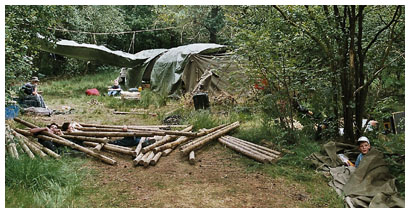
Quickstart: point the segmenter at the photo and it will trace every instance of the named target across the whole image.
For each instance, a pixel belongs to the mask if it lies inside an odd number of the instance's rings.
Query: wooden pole
[[[105,143],[109,142],[109,140],[105,138],[97,138],[93,137],[79,136],[69,135],[64,134],[64,135],[60,136],[66,139],[70,139],[84,141],[88,141],[100,143]]]
[[[65,135],[85,136],[90,137],[151,137],[155,135],[166,135],[161,132],[154,133],[152,132],[64,132]]]
[[[143,148],[142,151],[144,153],[145,153],[152,150],[156,147],[160,146],[170,141],[174,140],[179,136],[173,135],[166,135],[165,137],[158,141],[150,145]],[[193,127],[192,125],[182,130],[184,132],[191,131]]]
[[[179,145],[180,144],[185,142],[189,140],[190,140],[190,138],[185,136],[182,136],[180,137],[175,141],[161,145],[161,146],[156,147],[153,149],[154,153],[157,153],[167,149],[172,149]]]
[[[16,145],[15,143],[11,143],[10,146],[11,146],[13,151],[16,158],[19,159],[19,155],[17,150]]]
[[[209,129],[204,129],[197,134],[197,137],[200,137],[211,133],[228,125],[229,124],[222,124],[222,125]]]
[[[36,141],[31,141],[35,146],[44,152],[48,155],[54,158],[59,159],[61,158],[61,156],[53,151],[44,146],[38,142]]]
[[[269,156],[273,158],[278,158],[279,156],[270,152],[267,151],[263,149],[258,148],[260,147],[253,146],[249,144],[240,142],[241,141],[231,139],[231,138],[228,139],[227,137],[223,137],[221,138],[235,145],[248,148],[265,155]]]
[[[18,140],[20,145],[27,155],[32,159],[36,158],[35,157],[34,155],[28,147],[24,142],[24,141],[20,139],[21,140]]]
[[[25,143],[24,141],[29,139],[24,136],[16,132],[15,130],[11,129],[10,130],[10,131],[15,137],[19,138],[19,143],[23,149],[31,159],[34,159],[35,157],[31,150],[29,148]]]
[[[218,141],[226,146],[251,158],[263,163],[269,163],[270,161],[265,157],[263,157],[241,147],[236,146],[221,138],[219,138]]]
[[[166,156],[170,154],[171,151],[172,153],[173,149],[169,148],[170,149],[167,149],[162,152],[164,157],[165,156]]]
[[[240,126],[239,122],[234,122],[234,123],[212,133],[202,137],[196,139],[192,142],[190,144],[192,145],[187,146],[184,148],[181,147],[181,153],[184,155],[186,155],[190,153],[191,151],[196,150],[203,146],[205,144],[219,137]]]
[[[138,156],[140,154],[142,147],[143,140],[144,142],[146,138],[144,137],[140,139],[140,141],[137,146],[135,150],[136,155]]]
[[[152,151],[148,151],[150,152],[145,153],[140,162],[139,163],[139,164],[144,166],[144,167],[148,166],[149,162],[149,160],[153,157],[150,155],[154,153]]]
[[[191,151],[189,154],[189,163],[193,165],[194,163],[195,165],[195,155],[194,151]]]
[[[143,153],[139,153],[139,155],[137,155],[137,156],[133,161],[133,165],[136,166],[139,164],[144,155]]]
[[[12,145],[11,147],[11,143],[7,145],[7,149],[10,154],[12,158],[17,158],[15,154]]]
[[[271,163],[273,162],[275,158],[277,158],[278,157],[273,157],[260,152],[259,151],[249,147],[243,146],[241,145],[243,144],[234,143],[228,140],[224,139],[221,139],[224,141],[232,145],[240,148],[249,152],[253,153],[255,155],[262,156],[260,157],[265,158]]]
[[[150,164],[150,165],[154,165],[153,166],[157,164],[158,161],[162,154],[162,152],[157,152],[159,153],[156,153],[154,157],[151,159]]]
[[[136,128],[142,128],[146,129],[155,128],[185,128],[189,126],[190,125],[149,125],[141,126],[135,125],[131,125],[126,127],[129,129]],[[110,128],[122,128],[125,126],[123,125],[108,125],[94,124],[80,123],[81,126],[86,127],[93,127]]]
[[[240,142],[254,146],[266,151],[270,152],[277,155],[280,155],[281,153],[275,150],[267,148],[268,147],[261,146],[244,140],[231,136],[227,136],[229,135],[225,136],[223,136],[230,140],[233,139],[231,140],[236,140]]]
[[[47,156],[47,154],[46,154],[39,148],[32,143],[28,141],[25,141],[25,144],[29,147],[32,152],[34,152],[34,153],[42,158],[48,157]]]
[[[37,137],[44,140],[49,140],[56,143],[71,147],[72,148],[86,153],[101,160],[106,163],[107,163],[111,165],[115,165],[116,161],[107,157],[97,153],[91,150],[81,146],[61,137],[43,130],[41,133],[46,135],[39,135],[35,136]],[[31,136],[31,133],[28,131],[17,129],[15,130],[21,134],[28,136]],[[37,128],[33,124],[31,128]],[[44,136],[47,135],[49,136]]]
[[[124,149],[122,149],[118,147],[114,146],[110,144],[104,144],[104,146],[102,148],[105,150],[117,152],[123,154],[134,156],[135,156],[135,152],[130,150]],[[90,142],[83,142],[84,145],[94,147],[94,148],[101,144]]]
[[[101,150],[105,144],[106,143],[98,143],[93,149],[96,151],[101,151]]]

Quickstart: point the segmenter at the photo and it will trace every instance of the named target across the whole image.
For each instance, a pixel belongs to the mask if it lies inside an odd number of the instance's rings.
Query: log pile
[[[47,131],[43,131],[38,134],[34,135],[27,129],[11,129],[10,131],[15,137],[19,138],[18,144],[10,143],[6,147],[12,157],[18,158],[17,144],[31,159],[37,156],[43,158],[49,156],[57,159],[62,158],[58,154],[50,150],[39,143],[31,139],[33,137],[49,141],[78,150],[106,163],[112,165],[116,165],[116,161],[102,154],[104,151],[112,152],[131,157],[133,165],[147,167],[156,165],[162,157],[168,156],[171,152],[179,147],[181,155],[187,159],[190,164],[195,164],[196,160],[196,156],[201,148],[212,141],[218,141],[227,147],[258,161],[264,163],[271,163],[279,157],[280,153],[274,150],[246,141],[227,135],[230,132],[240,126],[239,122],[235,122],[230,124],[225,124],[208,129],[201,129],[197,132],[192,132],[193,126],[181,125],[132,126],[110,125],[90,124],[80,123],[81,127],[76,128],[80,131],[69,132],[65,132],[60,136],[51,133]],[[112,144],[109,142],[117,137],[140,137],[139,144],[131,148]],[[162,135],[162,138],[143,148],[143,142],[153,136],[157,137]],[[14,120],[30,128],[37,128],[37,126],[21,119],[15,118]],[[175,127],[185,129],[178,131],[170,129]],[[83,141],[80,145],[69,140]]]

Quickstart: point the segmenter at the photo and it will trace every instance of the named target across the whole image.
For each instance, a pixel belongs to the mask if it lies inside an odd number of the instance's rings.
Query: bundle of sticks
[[[233,149],[233,150],[241,153],[257,161],[264,163],[271,163],[276,159],[278,158],[281,153],[277,151],[246,141],[241,139],[230,136],[223,136],[218,139],[218,141],[229,148]]]

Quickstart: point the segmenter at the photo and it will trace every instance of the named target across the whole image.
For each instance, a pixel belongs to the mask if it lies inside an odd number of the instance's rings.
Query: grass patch
[[[13,208],[27,207],[30,208],[48,207],[52,208],[73,207],[73,203],[82,195],[82,191],[81,182],[85,175],[85,171],[81,167],[83,161],[76,159],[68,159],[64,158],[60,160],[46,160],[37,158],[32,160],[25,155],[21,155],[19,160],[6,156],[5,165],[5,177],[6,195],[5,206]]]

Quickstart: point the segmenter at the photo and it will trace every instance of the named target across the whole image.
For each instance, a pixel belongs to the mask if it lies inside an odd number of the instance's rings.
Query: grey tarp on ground
[[[158,58],[153,67],[151,75],[151,86],[152,90],[161,94],[165,95],[173,93],[180,85],[183,72],[184,72],[185,66],[189,61],[189,57],[194,54],[209,54],[214,53],[221,52],[225,51],[226,47],[224,45],[204,43],[200,43],[196,44],[192,44],[178,47],[170,49]]]
[[[373,148],[363,158],[358,169],[344,167],[340,160],[336,160],[337,154],[341,152],[348,156],[351,160],[355,159],[354,151],[346,148],[350,147],[352,148],[356,146],[344,145],[339,143],[330,142],[324,145],[325,155],[315,153],[308,157],[315,164],[319,167],[330,172],[332,179],[329,183],[330,186],[334,187],[338,194],[343,194],[347,203],[353,207],[404,207],[404,200],[398,196],[397,190],[394,183],[394,177],[392,177],[384,160],[382,153]],[[342,149],[344,146],[346,149]]]

